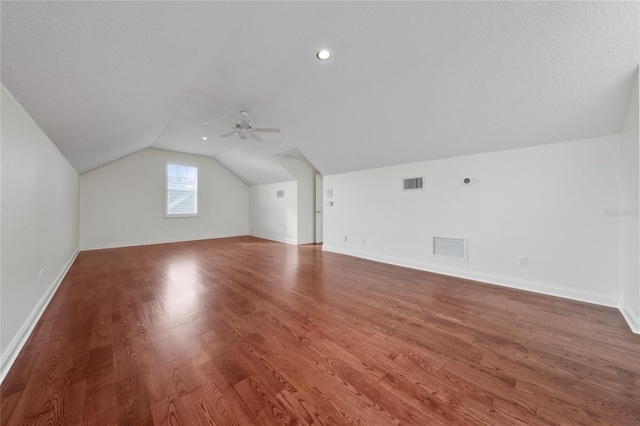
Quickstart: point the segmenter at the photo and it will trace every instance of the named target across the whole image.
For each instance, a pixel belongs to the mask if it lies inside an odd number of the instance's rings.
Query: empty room
[[[5,425],[640,425],[640,114],[639,110],[640,2],[328,1],[4,1],[0,2],[1,113],[0,128],[0,424]]]

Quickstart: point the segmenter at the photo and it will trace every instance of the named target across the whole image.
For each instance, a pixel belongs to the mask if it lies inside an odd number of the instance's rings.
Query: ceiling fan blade
[[[227,137],[237,133],[235,130],[233,131],[231,131],[231,132],[220,135],[218,136],[221,137]]]
[[[251,129],[255,132],[276,133],[281,133],[281,129],[277,128],[253,128]]]
[[[251,137],[256,140],[259,141],[263,141],[263,138],[256,134],[257,133],[251,132]]]
[[[233,127],[227,124],[214,123],[208,122],[204,122],[203,124],[207,125],[223,127],[228,127],[226,128]]]

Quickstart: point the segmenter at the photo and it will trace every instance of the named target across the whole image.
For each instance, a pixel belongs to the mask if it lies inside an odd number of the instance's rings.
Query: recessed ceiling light
[[[200,138],[203,140],[208,140],[208,137],[204,136]]]
[[[331,52],[328,50],[324,49],[317,52],[316,57],[320,60],[328,60],[331,56]]]

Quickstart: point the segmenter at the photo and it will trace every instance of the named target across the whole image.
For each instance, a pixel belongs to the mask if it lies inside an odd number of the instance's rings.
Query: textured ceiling
[[[323,174],[579,139],[619,133],[639,59],[639,2],[127,2],[1,2],[2,82],[81,174],[146,147],[212,156],[249,184],[269,183],[292,178],[273,155],[296,148]],[[282,127],[282,134],[266,134],[263,142],[216,137],[227,129],[202,124],[207,121],[233,124],[242,109],[249,111],[256,127]],[[324,46],[332,50],[334,58],[323,63],[315,59],[315,52]]]

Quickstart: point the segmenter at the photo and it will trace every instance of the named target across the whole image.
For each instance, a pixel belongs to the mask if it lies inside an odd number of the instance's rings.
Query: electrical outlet
[[[366,243],[366,238],[363,238],[362,240],[362,244],[365,245]]]
[[[517,265],[522,267],[526,267],[527,265],[527,257],[525,256],[518,256],[517,259]]]
[[[44,270],[42,269],[40,269],[39,280],[40,280],[40,284],[43,284],[44,278]]]

